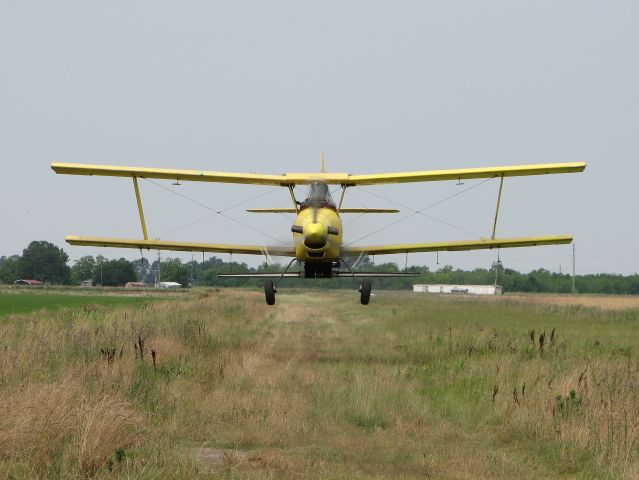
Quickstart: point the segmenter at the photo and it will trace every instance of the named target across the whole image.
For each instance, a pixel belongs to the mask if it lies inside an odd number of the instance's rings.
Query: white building
[[[157,287],[155,288],[164,288],[169,289],[180,288],[183,286],[179,283],[175,282],[161,282],[155,286]]]
[[[416,293],[426,293],[449,294],[460,294],[483,295],[501,295],[503,292],[503,287],[498,285],[456,285],[434,284],[413,284],[413,291]]]

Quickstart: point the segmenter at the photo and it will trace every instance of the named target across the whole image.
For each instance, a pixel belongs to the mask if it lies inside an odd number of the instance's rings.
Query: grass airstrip
[[[292,291],[279,293],[275,307],[265,306],[262,292],[198,289],[158,301],[141,297],[119,297],[114,292],[82,305],[71,292],[39,293],[67,298],[67,305],[35,298],[38,307],[7,314],[7,296],[1,299],[0,342],[0,478],[24,479],[39,478],[230,478],[373,478],[490,479],[535,478],[639,478],[639,304],[630,302],[617,309],[615,297],[583,297],[586,301],[503,296],[498,298],[447,297],[380,292],[363,308],[355,291]]]

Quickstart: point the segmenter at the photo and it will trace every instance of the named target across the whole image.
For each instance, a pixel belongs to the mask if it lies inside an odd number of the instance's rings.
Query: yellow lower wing
[[[102,247],[126,248],[160,250],[203,252],[247,254],[281,256],[295,256],[295,251],[293,247],[261,246],[226,244],[217,244],[171,241],[95,237],[73,236],[67,236],[66,241],[72,245]]]
[[[341,214],[344,213],[399,213],[399,210],[395,209],[377,208],[342,208],[337,212]],[[254,208],[252,209],[247,209],[246,212],[257,213],[297,213],[297,210],[293,208]]]
[[[351,247],[347,247],[342,250],[342,254],[346,256],[363,254],[376,255],[421,252],[446,251],[457,251],[502,248],[528,247],[533,246],[563,244],[568,244],[572,242],[573,237],[569,235],[555,235],[553,236],[527,237],[492,239],[485,239],[465,241],[440,242],[373,246]]]

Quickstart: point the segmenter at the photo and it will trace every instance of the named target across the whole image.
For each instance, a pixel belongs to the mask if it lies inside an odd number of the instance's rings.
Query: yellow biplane
[[[267,305],[274,305],[277,284],[283,277],[325,278],[348,276],[361,279],[359,300],[365,305],[369,303],[371,288],[370,278],[414,274],[400,273],[355,272],[346,259],[360,256],[421,252],[454,251],[522,247],[572,243],[573,236],[567,235],[507,238],[495,238],[495,234],[504,178],[508,177],[583,172],[587,165],[580,162],[426,171],[357,175],[342,173],[324,173],[323,162],[319,173],[293,173],[272,175],[97,165],[54,163],[50,166],[58,174],[109,176],[132,178],[139,212],[143,239],[131,239],[76,236],[66,236],[66,241],[72,245],[180,251],[270,255],[292,257],[291,261],[282,273],[227,274],[219,276],[257,276],[266,278],[264,287]],[[394,213],[398,211],[389,209],[344,208],[343,203],[347,189],[354,186],[451,180],[460,182],[465,179],[485,179],[498,178],[500,183],[492,237],[476,240],[367,246],[343,246],[343,229],[340,215],[346,213]],[[285,187],[290,192],[292,208],[250,209],[252,213],[294,213],[296,217],[291,228],[293,239],[290,247],[273,246],[197,243],[152,239],[148,236],[138,184],[138,178],[171,180],[175,182],[188,181],[248,184]],[[301,185],[311,186],[307,196],[302,202],[296,198],[294,188]],[[328,185],[334,185],[341,189],[339,201],[334,203]],[[297,272],[289,271],[295,261],[301,266]]]

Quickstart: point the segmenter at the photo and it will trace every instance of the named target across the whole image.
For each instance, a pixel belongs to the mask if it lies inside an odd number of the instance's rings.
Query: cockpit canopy
[[[336,205],[332,198],[328,185],[323,183],[317,182],[310,184],[309,192],[306,199],[300,203],[300,209],[311,207],[318,208],[325,208],[336,209]]]

